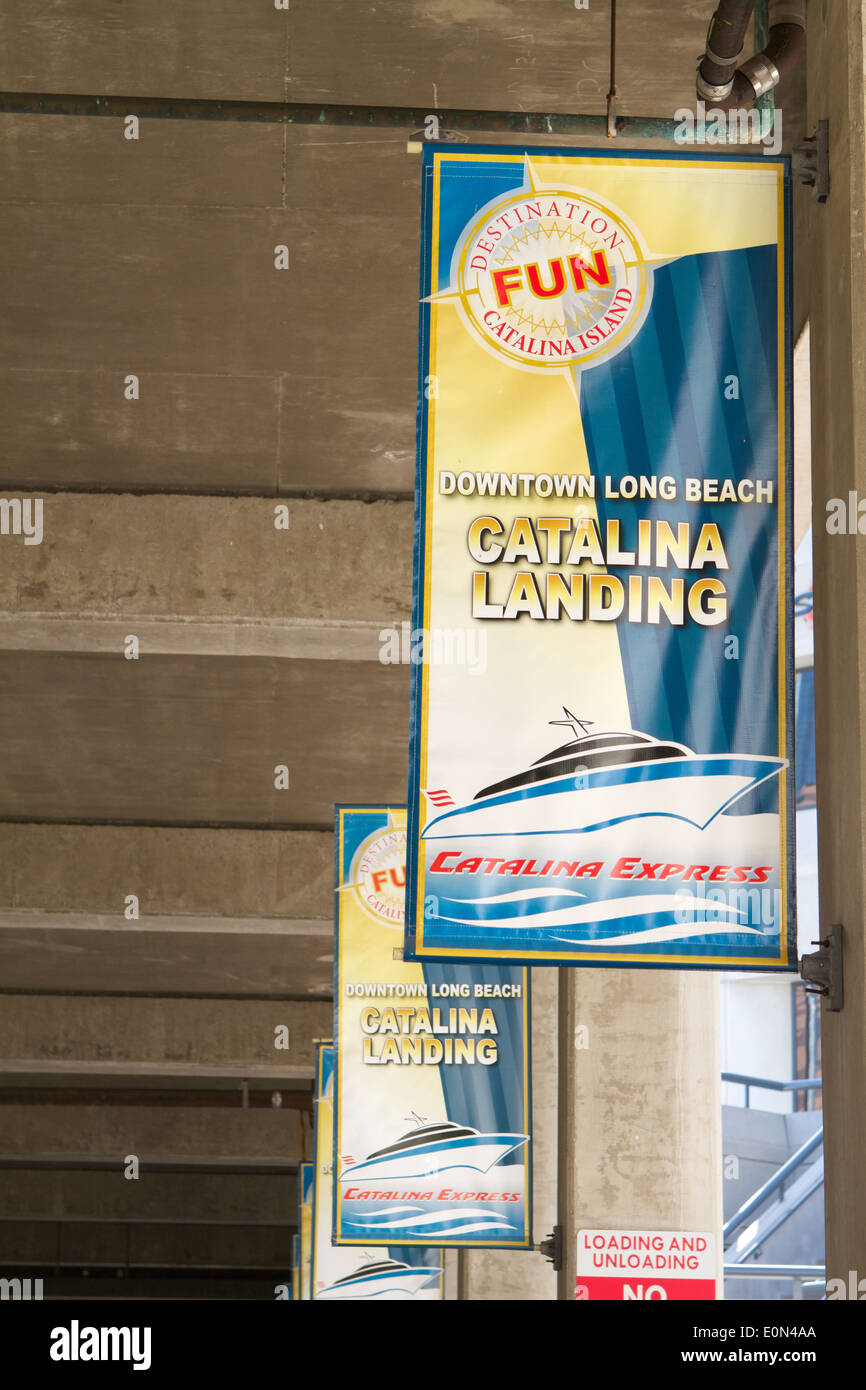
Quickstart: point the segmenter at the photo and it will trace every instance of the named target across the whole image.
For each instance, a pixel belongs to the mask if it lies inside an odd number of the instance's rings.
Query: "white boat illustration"
[[[413,1297],[424,1288],[429,1287],[438,1281],[441,1275],[440,1269],[435,1267],[413,1266],[389,1259],[366,1264],[349,1274],[341,1277],[331,1285],[316,1293],[316,1300],[338,1301],[375,1298],[406,1299]]]
[[[365,1160],[346,1169],[340,1175],[340,1182],[375,1181],[419,1177],[458,1167],[486,1172],[511,1152],[527,1142],[528,1135],[508,1133],[483,1133],[473,1128],[449,1121],[419,1127],[401,1136],[391,1144],[368,1155]],[[412,1115],[417,1121],[424,1118]]]
[[[639,817],[665,816],[683,820],[701,829],[757,785],[779,774],[788,761],[779,757],[732,754],[698,754],[679,742],[659,740],[638,730],[585,733],[589,721],[579,720],[565,708],[566,719],[549,722],[571,727],[578,737],[546,754],[527,769],[479,790],[473,801],[434,818],[422,831],[422,838],[432,840],[466,836],[476,837],[591,831]]]

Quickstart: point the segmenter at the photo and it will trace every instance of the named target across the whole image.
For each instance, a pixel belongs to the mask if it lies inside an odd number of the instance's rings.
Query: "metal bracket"
[[[552,1263],[554,1271],[559,1272],[563,1269],[563,1229],[561,1225],[555,1225],[552,1233],[548,1235],[546,1239],[542,1240],[538,1248],[544,1257]]]
[[[816,952],[804,955],[800,962],[800,973],[804,981],[813,987],[805,992],[819,994],[824,998],[828,1011],[841,1011],[844,1002],[842,945],[843,929],[841,923],[828,927],[824,936],[817,944],[821,949]]]
[[[817,122],[814,135],[807,138],[805,143],[795,148],[792,155],[792,167],[794,175],[813,188],[813,200],[819,203],[826,203],[830,189],[829,148],[829,123],[826,119]]]
[[[607,96],[607,134],[608,138],[613,139],[617,138],[616,92],[612,89]]]

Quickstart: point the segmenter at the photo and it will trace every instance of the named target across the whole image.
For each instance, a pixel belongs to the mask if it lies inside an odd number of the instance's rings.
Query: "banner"
[[[304,1162],[299,1165],[299,1247],[300,1251],[299,1268],[300,1300],[307,1300],[311,1299],[312,1269],[312,1234],[314,1163]]]
[[[300,1294],[300,1238],[299,1234],[293,1234],[291,1241],[291,1279],[290,1283],[291,1297],[293,1301],[299,1300]]]
[[[336,1103],[334,1223],[340,1245],[416,1244],[434,1239],[437,1245],[531,1248],[531,1158],[528,970],[510,965],[421,965],[402,962],[406,868],[406,811],[379,807],[337,807],[335,999]]]
[[[792,594],[788,160],[761,155],[424,147],[419,418],[413,626],[406,643],[413,677],[406,948],[416,959],[509,959],[537,963],[793,970]]]
[[[323,1301],[355,1301],[362,1300],[391,1301],[440,1301],[444,1295],[444,1268],[442,1251],[438,1249],[395,1246],[372,1256],[333,1245],[333,1088],[334,1046],[320,1043],[316,1045],[316,1076],[314,1140],[315,1168],[313,1199],[313,1246],[312,1299]]]

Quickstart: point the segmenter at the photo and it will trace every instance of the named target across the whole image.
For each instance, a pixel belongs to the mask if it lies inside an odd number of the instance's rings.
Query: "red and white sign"
[[[705,1232],[580,1230],[578,1234],[576,1299],[625,1301],[712,1300],[716,1299],[716,1255],[714,1234]]]

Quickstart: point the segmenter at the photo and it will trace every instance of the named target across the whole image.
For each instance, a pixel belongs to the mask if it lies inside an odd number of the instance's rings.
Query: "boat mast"
[[[571,728],[576,737],[586,736],[587,730],[595,721],[582,720],[573,715],[564,705],[563,712],[567,718],[560,720],[548,721],[552,726],[562,726]]]

